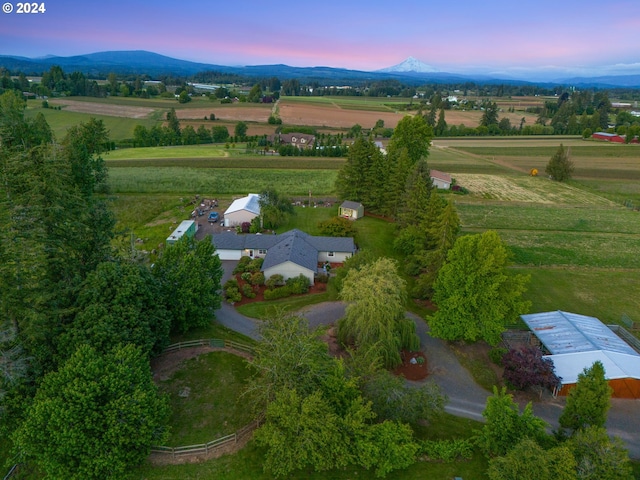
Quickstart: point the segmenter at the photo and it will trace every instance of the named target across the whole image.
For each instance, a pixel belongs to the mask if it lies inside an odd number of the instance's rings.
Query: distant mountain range
[[[560,84],[587,87],[612,88],[620,87],[640,88],[640,75],[631,75],[569,78],[552,81],[528,81],[496,76],[461,74],[442,72],[412,57],[408,58],[399,64],[373,72],[327,67],[293,67],[285,65],[230,66],[199,63],[177,59],[147,51],[109,51],[66,57],[52,55],[39,58],[31,58],[7,55],[0,56],[0,67],[4,67],[12,73],[23,72],[28,75],[40,75],[55,65],[59,65],[67,72],[80,71],[90,76],[104,77],[112,72],[123,75],[145,74],[155,78],[163,75],[180,76],[191,76],[204,71],[211,71],[257,78],[276,77],[283,79],[296,78],[306,80],[315,80],[323,84],[346,84],[366,80],[396,79],[408,84],[441,83],[462,83],[466,82],[487,83],[554,85]]]

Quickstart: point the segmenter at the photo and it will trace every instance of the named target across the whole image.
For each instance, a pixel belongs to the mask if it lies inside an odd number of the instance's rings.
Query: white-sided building
[[[244,197],[234,200],[227,210],[224,213],[224,227],[231,227],[240,225],[246,222],[251,222],[256,217],[260,215],[259,194],[250,194]]]
[[[318,266],[326,262],[333,263],[342,263],[354,254],[356,250],[353,238],[311,236],[299,230],[295,229],[278,235],[248,234],[244,235],[228,232],[212,235],[212,240],[217,254],[221,260],[238,260],[243,256],[248,256],[252,258],[264,258],[262,269],[266,278],[276,274],[281,274],[286,279],[296,277],[303,273],[313,284],[315,275],[318,271]]]

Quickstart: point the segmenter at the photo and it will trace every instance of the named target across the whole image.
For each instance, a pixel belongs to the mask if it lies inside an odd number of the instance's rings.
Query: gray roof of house
[[[318,251],[309,241],[310,236],[307,234],[298,230],[292,230],[281,235],[278,235],[280,241],[269,249],[264,261],[262,268],[264,270],[289,261],[315,272],[317,269]]]
[[[357,210],[358,208],[362,207],[362,203],[346,200],[339,206],[342,208],[348,208],[353,210]]]
[[[553,311],[541,313],[522,315],[520,316],[546,348],[553,354],[562,354],[593,351],[606,351],[634,355],[638,355],[630,346],[597,318],[561,311]]]
[[[212,234],[211,240],[215,248],[219,250],[243,250],[244,248],[245,240],[244,236],[235,234],[234,232],[225,232],[218,234]]]
[[[264,260],[263,269],[269,268],[287,261],[291,261],[297,264],[315,271],[317,267],[318,252],[325,251],[355,253],[355,246],[353,238],[312,236],[297,229],[293,229],[282,234],[276,235],[267,235],[255,234],[239,235],[235,233],[228,232],[212,235],[212,242],[217,249],[226,250],[262,249],[268,250]]]

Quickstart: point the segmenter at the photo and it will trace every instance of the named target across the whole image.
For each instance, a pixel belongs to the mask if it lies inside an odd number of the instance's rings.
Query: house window
[[[335,252],[331,251],[329,252],[328,253],[328,257],[333,257],[335,254]]]
[[[266,255],[267,251],[266,249],[259,249],[258,252],[259,255]]]

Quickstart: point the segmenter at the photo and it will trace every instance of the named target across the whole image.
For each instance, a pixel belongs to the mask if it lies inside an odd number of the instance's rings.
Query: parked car
[[[213,223],[218,222],[219,218],[219,216],[218,212],[213,211],[209,213],[208,220],[209,223]]]

